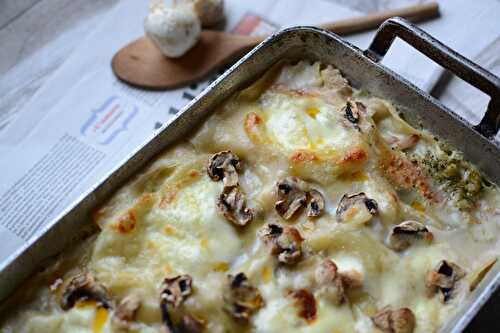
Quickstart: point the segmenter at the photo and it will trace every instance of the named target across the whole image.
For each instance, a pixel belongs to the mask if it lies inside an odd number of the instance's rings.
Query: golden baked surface
[[[488,183],[461,155],[426,132],[412,128],[402,120],[390,102],[353,89],[334,67],[301,62],[272,68],[260,81],[226,101],[192,136],[168,149],[94,214],[94,219],[100,231],[38,275],[15,297],[23,304],[18,311],[3,312],[2,330],[6,332],[316,332],[435,332],[457,309],[495,260],[499,248],[500,204],[498,188]]]

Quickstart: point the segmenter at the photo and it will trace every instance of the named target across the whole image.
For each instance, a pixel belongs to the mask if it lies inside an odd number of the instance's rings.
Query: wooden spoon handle
[[[411,6],[403,8],[379,12],[358,17],[341,20],[328,24],[320,25],[321,28],[328,30],[340,35],[345,35],[377,28],[385,20],[395,16],[400,16],[412,22],[419,22],[439,16],[439,5],[435,2],[431,2],[426,4]]]
[[[113,57],[112,66],[114,73],[122,80],[136,86],[149,89],[170,89],[199,81],[214,70],[230,63],[263,40],[265,36],[243,36],[208,30],[204,30],[197,44],[181,58],[171,59],[166,57],[145,37],[140,38],[123,48]],[[321,27],[341,35],[363,31],[376,28],[385,20],[394,16],[400,16],[414,22],[418,22],[439,16],[438,4],[434,2],[426,4],[414,6],[371,14],[364,16],[338,21],[334,23],[325,25]]]
[[[397,16],[404,18],[414,23],[425,21],[440,16],[438,2],[430,2],[430,3],[383,11],[356,17],[341,20],[331,23],[319,25],[320,28],[330,31],[342,36],[359,32],[362,32],[378,28],[385,20]],[[267,36],[250,37],[249,35],[248,40],[252,47],[264,40]]]

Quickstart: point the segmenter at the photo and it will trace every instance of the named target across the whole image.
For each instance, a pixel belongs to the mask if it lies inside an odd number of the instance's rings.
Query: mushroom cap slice
[[[208,162],[207,168],[207,172],[210,178],[215,181],[223,180],[224,187],[232,187],[238,185],[238,175],[237,171],[240,170],[241,166],[238,156],[234,154],[230,151],[222,151],[211,156]]]
[[[346,119],[350,122],[354,124],[358,124],[360,117],[360,112],[358,104],[359,104],[363,105],[361,103],[357,103],[351,100],[348,100],[343,108],[344,115]]]
[[[77,301],[84,300],[93,300],[100,304],[106,308],[111,308],[108,298],[106,288],[95,280],[93,276],[88,272],[83,273],[80,273],[73,277],[63,290],[62,296],[60,304],[63,310],[68,310],[74,306]]]
[[[377,202],[373,199],[368,198],[364,192],[359,192],[352,194],[345,194],[341,199],[337,208],[336,213],[336,218],[338,222],[344,222],[348,220],[355,224],[361,224],[365,223],[369,221],[373,215],[377,214],[378,210],[378,206]]]
[[[228,284],[224,296],[224,310],[230,314],[235,319],[241,321],[248,321],[251,315],[264,305],[263,300],[259,291],[256,287],[252,286],[244,273],[238,273],[236,276],[230,275],[228,277]]]
[[[425,225],[419,222],[410,220],[401,223],[395,226],[392,230],[389,237],[389,246],[396,251],[402,251],[406,249],[410,246],[412,242],[418,239],[424,239],[422,240],[432,241],[434,235],[429,231]]]
[[[307,205],[307,216],[312,217],[318,217],[324,212],[325,202],[323,195],[318,190],[310,189],[308,184],[300,179],[295,177],[286,177],[286,178],[276,183],[277,189],[277,193],[278,199],[275,203],[275,207],[278,214],[286,220],[290,219],[303,207]]]
[[[223,192],[219,197],[217,201],[217,207],[223,214],[226,219],[238,226],[244,226],[251,222],[253,218],[253,210],[246,206],[246,200],[245,196],[241,191],[239,187],[234,187],[230,188],[225,188]]]
[[[277,190],[278,199],[275,204],[275,207],[278,214],[286,220],[290,219],[298,210],[306,204],[307,198],[306,190],[307,188],[307,184],[301,180],[295,177],[287,177],[276,184]]]
[[[277,256],[279,262],[286,264],[294,264],[302,257],[302,243],[303,239],[297,229],[293,227],[283,226],[275,224],[268,224],[261,232],[261,237],[264,243],[269,246],[271,250],[271,254]]]
[[[441,260],[435,268],[426,275],[425,284],[427,288],[428,292],[430,296],[434,295],[437,292],[439,292],[439,298],[442,303],[446,303],[450,299],[452,298],[454,293],[455,289],[456,282],[463,278],[466,274],[464,270],[459,266],[452,262],[445,260]]]
[[[161,300],[176,307],[177,307],[191,294],[192,290],[192,278],[188,275],[181,275],[171,278],[165,278],[163,285],[163,289],[161,293]]]
[[[175,308],[179,306],[192,292],[192,278],[188,275],[180,275],[172,278],[165,278],[163,284],[163,289],[160,295],[160,308],[163,322],[162,331],[166,333],[177,333],[178,331],[175,327],[169,313],[168,306],[169,304]]]
[[[410,309],[406,308],[401,308],[396,310],[392,310],[389,308],[385,308],[378,312],[372,319],[373,324],[385,333],[411,333],[415,330],[416,321],[415,317],[413,313]]]
[[[307,207],[307,216],[312,217],[317,217],[321,215],[324,211],[325,205],[325,201],[323,195],[318,191],[314,189],[313,189],[308,192],[309,200]]]

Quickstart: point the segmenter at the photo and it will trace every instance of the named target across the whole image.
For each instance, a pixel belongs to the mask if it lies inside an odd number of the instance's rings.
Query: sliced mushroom
[[[210,178],[215,181],[223,180],[224,187],[232,187],[238,185],[238,174],[237,172],[240,168],[240,161],[237,155],[233,154],[231,151],[222,151],[215,154],[209,159],[207,168],[207,172]]]
[[[246,206],[246,200],[245,196],[241,191],[239,187],[233,187],[231,188],[225,188],[223,192],[219,197],[217,202],[217,206],[223,214],[225,218],[236,225],[240,226],[244,226],[251,222],[253,218],[253,211]]]
[[[188,275],[180,275],[172,278],[165,278],[163,285],[163,289],[160,295],[160,307],[162,318],[163,326],[162,328],[165,333],[177,333],[178,331],[175,327],[168,310],[168,304],[176,308],[192,293],[192,278]]]
[[[287,177],[277,183],[277,188],[278,200],[275,204],[276,211],[286,220],[290,219],[298,210],[306,204],[307,198],[305,189],[306,187],[306,183],[299,179],[295,177]]]
[[[328,300],[337,305],[341,304],[345,298],[344,290],[344,286],[342,278],[338,272],[338,269],[336,265],[332,260],[326,259],[318,266],[315,272],[315,279],[318,286],[318,293]]]
[[[127,327],[129,323],[134,321],[141,304],[140,300],[137,296],[133,295],[129,295],[121,300],[116,309],[114,315],[113,322],[121,327]]]
[[[309,291],[305,289],[301,289],[294,291],[289,294],[294,300],[294,304],[297,308],[297,315],[302,318],[308,322],[312,322],[316,319],[317,309],[316,299],[313,294]]]
[[[179,325],[179,331],[183,333],[200,333],[204,331],[205,326],[204,322],[190,315],[184,315]]]
[[[428,230],[426,226],[419,222],[415,221],[405,221],[395,226],[392,230],[389,237],[389,246],[393,249],[397,251],[402,251],[406,249],[410,246],[412,242],[418,239],[422,239],[428,241],[432,241],[434,235]]]
[[[228,284],[227,289],[224,295],[224,310],[235,319],[241,321],[248,321],[251,315],[263,306],[263,300],[258,289],[250,284],[247,277],[244,273],[238,273],[236,276],[228,275]]]
[[[105,308],[109,308],[111,307],[109,302],[106,289],[102,284],[98,283],[90,273],[87,272],[78,274],[72,278],[68,285],[64,288],[60,304],[63,310],[69,310],[74,306],[76,302],[84,300],[93,300]]]
[[[161,300],[176,307],[177,307],[191,294],[192,290],[192,278],[188,275],[181,275],[171,278],[165,278],[163,285],[164,285],[163,291],[161,293]]]
[[[343,108],[344,115],[346,119],[350,122],[354,124],[358,124],[360,117],[360,112],[358,104],[360,104],[364,107],[361,103],[357,103],[351,100],[348,100]]]
[[[350,195],[346,194],[342,197],[337,208],[336,213],[336,217],[337,221],[342,222],[348,220],[355,224],[362,224],[367,222],[371,219],[373,215],[377,214],[378,210],[378,206],[377,202],[373,199],[368,198],[364,192],[359,192]]]
[[[285,227],[275,224],[268,224],[261,232],[261,236],[264,243],[270,247],[272,255],[276,255],[279,262],[286,264],[294,264],[302,257],[302,243],[303,239],[297,229],[293,227],[283,226]]]
[[[312,190],[308,192],[309,200],[307,207],[307,216],[312,217],[316,217],[320,216],[323,212],[325,207],[325,201],[323,195],[318,191],[314,189],[312,189]]]
[[[426,277],[425,282],[429,295],[431,296],[438,292],[439,292],[439,298],[442,303],[446,303],[450,299],[454,296],[453,295],[456,283],[458,281],[464,277],[466,273],[462,268],[455,264],[445,260],[441,260],[438,264],[432,271],[429,271]]]
[[[413,313],[410,309],[406,308],[401,308],[396,310],[392,310],[389,308],[385,308],[376,314],[372,319],[373,324],[385,333],[411,333],[415,330],[416,321],[415,317]]]
[[[311,217],[315,217],[319,216],[324,212],[325,202],[323,195],[317,190],[313,189],[309,189],[309,185],[301,179],[294,177],[287,177],[276,184],[277,188],[277,193],[278,199],[275,204],[276,212],[286,220],[291,218],[303,207],[307,205],[307,216]]]

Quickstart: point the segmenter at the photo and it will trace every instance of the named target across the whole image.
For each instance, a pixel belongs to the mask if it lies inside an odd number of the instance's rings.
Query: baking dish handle
[[[500,79],[486,70],[451,49],[430,35],[414,25],[399,17],[395,17],[385,21],[379,28],[371,44],[364,54],[376,63],[381,61],[396,37],[400,38],[426,56],[484,93],[490,96],[490,100],[487,111],[481,121],[473,128],[488,138],[492,138],[498,133],[500,126]]]

